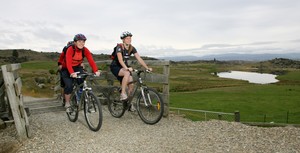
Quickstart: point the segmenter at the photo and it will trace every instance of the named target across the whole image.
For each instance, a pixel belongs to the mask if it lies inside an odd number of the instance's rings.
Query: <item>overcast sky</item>
[[[211,54],[238,53],[271,53],[300,52],[300,0],[294,0],[175,0],[88,0],[52,0],[48,1],[38,0],[1,0],[0,19],[0,49],[29,49],[46,52],[60,52],[67,41],[72,40],[75,34],[79,33],[83,33],[87,38],[86,46],[94,53],[102,53],[109,54],[114,46],[121,41],[119,37],[122,31],[130,31],[133,35],[132,43],[137,49],[140,55],[156,57],[165,56],[184,56],[188,55],[201,56]]]

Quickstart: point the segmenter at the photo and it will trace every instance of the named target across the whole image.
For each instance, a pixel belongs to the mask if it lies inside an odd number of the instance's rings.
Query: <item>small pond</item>
[[[227,78],[243,80],[249,81],[251,83],[262,84],[266,84],[278,82],[279,80],[276,79],[276,77],[277,75],[262,73],[249,72],[239,71],[231,71],[229,72],[221,72],[217,74],[219,77],[223,78]]]

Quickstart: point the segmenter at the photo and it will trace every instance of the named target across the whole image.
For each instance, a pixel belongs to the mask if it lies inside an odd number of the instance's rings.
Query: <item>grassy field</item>
[[[251,84],[245,81],[230,79],[222,79],[212,75],[212,71],[242,70],[247,71],[252,70],[256,70],[257,63],[239,64],[232,66],[225,64],[220,65],[205,63],[197,64],[185,64],[173,65],[171,69],[171,74],[170,78],[171,82],[170,106],[175,107],[223,112],[232,113],[236,111],[240,112],[242,122],[256,122],[295,123],[300,123],[300,69],[280,69],[278,70],[283,71],[286,73],[277,77],[280,81],[279,83],[264,85]],[[203,120],[203,113],[198,113],[184,112],[189,119],[196,120]],[[265,69],[265,71],[272,71],[269,69]]]
[[[275,67],[267,63],[241,62],[227,62],[219,63],[203,62],[172,63],[170,67],[170,106],[175,107],[232,113],[235,111],[239,111],[241,115],[241,121],[246,122],[267,122],[286,123],[288,118],[288,123],[300,123],[300,69],[282,68]],[[23,82],[23,94],[38,97],[51,97],[54,93],[53,88],[55,84],[55,79],[56,75],[50,75],[49,70],[56,70],[58,64],[53,61],[35,61],[22,63],[21,75]],[[280,80],[279,83],[264,85],[251,84],[246,81],[220,78],[213,74],[216,72],[228,71],[231,70],[269,72],[278,71],[283,73],[276,78]],[[38,77],[46,79],[45,88],[41,89],[35,85],[35,79]],[[186,116],[193,120],[202,120],[201,114],[195,113],[185,112]],[[161,71],[161,68],[154,68],[158,71]]]
[[[171,106],[175,107],[195,109],[206,110],[221,112],[225,112],[232,113],[236,111],[239,111],[241,115],[241,121],[246,122],[274,122],[285,123],[287,118],[287,112],[289,112],[289,123],[299,123],[300,111],[300,86],[287,85],[285,86],[272,84],[270,85],[251,85],[239,87],[229,87],[206,89],[196,91],[192,92],[172,92],[170,98]],[[190,118],[197,121],[197,114],[192,114],[196,117],[192,117]]]
[[[23,86],[22,91],[24,95],[36,97],[52,97],[54,96],[54,92],[53,87],[54,89],[56,76],[55,74],[50,75],[49,70],[53,70],[56,71],[57,69],[57,62],[51,61],[31,61],[33,62],[29,62],[21,63],[21,68],[20,73],[22,80]],[[45,87],[41,89],[36,84],[36,80],[41,80],[40,82],[46,85],[45,86]]]

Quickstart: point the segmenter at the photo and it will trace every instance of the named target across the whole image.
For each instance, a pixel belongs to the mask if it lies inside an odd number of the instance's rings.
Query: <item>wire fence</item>
[[[293,124],[299,124],[300,122],[300,112],[283,111],[282,113],[270,114],[254,114],[250,116],[242,116],[241,119],[244,122],[253,122],[270,123],[276,123]]]
[[[233,113],[228,113],[211,111],[203,110],[192,109],[182,108],[170,107],[171,111],[180,115],[183,115],[188,118],[194,121],[206,121],[214,119],[217,120],[221,120],[250,123],[257,123],[276,124],[299,124],[300,122],[300,112],[292,112],[288,111],[281,114],[274,115],[268,114],[255,114],[248,116],[241,116],[239,111],[237,111]]]
[[[240,122],[240,115],[239,111],[233,112],[235,113],[230,113],[218,112],[202,110],[191,109],[183,108],[169,107],[171,108],[169,109],[178,114],[183,114],[187,117],[193,120],[198,121],[206,121],[214,119],[218,120],[222,120],[231,121]]]

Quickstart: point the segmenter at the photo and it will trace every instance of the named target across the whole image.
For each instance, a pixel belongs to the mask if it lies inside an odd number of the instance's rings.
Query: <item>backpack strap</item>
[[[121,47],[122,51],[124,51],[125,47],[123,43],[119,43],[116,45]]]
[[[120,47],[122,51],[123,52],[124,49],[124,45],[122,43],[119,43],[114,47],[112,54],[110,55],[110,57],[112,60],[118,59],[116,58],[117,57],[117,51],[116,50],[117,50],[117,47]],[[123,54],[123,53],[122,54]]]

